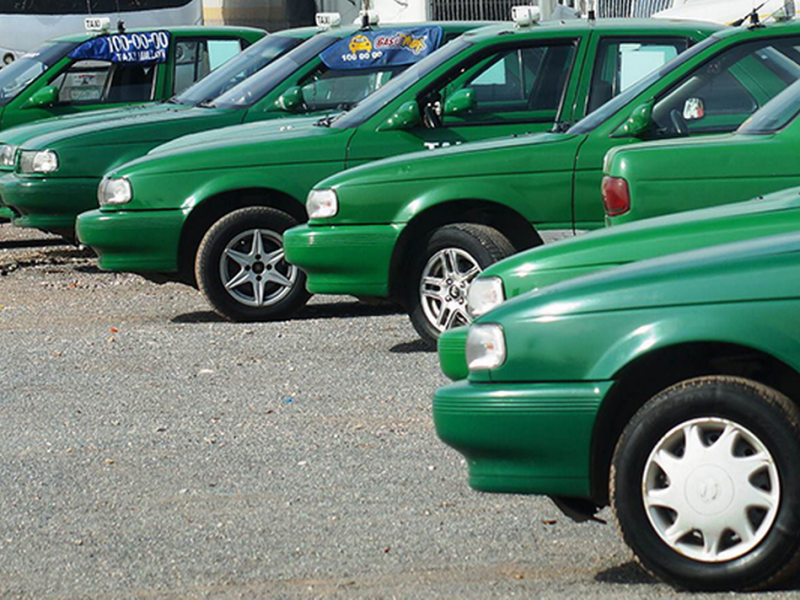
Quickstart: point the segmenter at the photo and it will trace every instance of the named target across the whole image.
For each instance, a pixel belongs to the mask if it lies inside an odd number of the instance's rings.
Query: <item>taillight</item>
[[[602,194],[605,211],[608,216],[615,216],[623,214],[630,210],[630,195],[628,185],[625,179],[616,177],[604,176],[602,183]]]

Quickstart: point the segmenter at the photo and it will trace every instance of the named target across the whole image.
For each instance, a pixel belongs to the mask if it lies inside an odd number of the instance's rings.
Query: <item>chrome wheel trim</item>
[[[251,229],[238,234],[226,245],[220,257],[219,272],[223,287],[232,298],[241,304],[252,307],[264,307],[273,305],[284,299],[292,290],[297,281],[299,273],[299,269],[285,262],[282,236],[274,231],[262,229]]]
[[[642,480],[642,496],[648,519],[661,540],[679,554],[700,562],[709,563],[725,562],[746,555],[766,537],[775,521],[780,502],[780,480],[774,459],[762,441],[746,428],[728,419],[707,417],[690,420],[675,427],[660,439],[647,459]]]
[[[454,327],[471,323],[472,319],[467,310],[467,294],[470,283],[482,270],[477,261],[467,252],[459,248],[445,248],[432,255],[423,268],[419,287],[420,301],[426,319],[437,331],[441,332]]]

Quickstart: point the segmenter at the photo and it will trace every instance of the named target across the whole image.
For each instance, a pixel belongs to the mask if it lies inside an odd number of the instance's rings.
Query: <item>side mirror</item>
[[[465,113],[474,108],[475,104],[475,94],[473,89],[469,88],[464,88],[454,93],[451,97],[446,100],[444,108],[444,115],[459,115]]]
[[[648,103],[641,105],[634,109],[626,121],[613,133],[612,137],[631,137],[636,138],[640,137],[649,131],[652,125],[652,121],[653,101],[648,102]]]
[[[700,98],[688,98],[685,102],[683,110],[683,117],[685,121],[699,120],[703,119],[705,115],[705,110],[704,101]]]
[[[278,99],[275,104],[278,109],[287,112],[292,112],[297,108],[303,104],[304,100],[303,92],[302,88],[297,85],[286,90]]]
[[[59,94],[58,88],[54,86],[45,86],[33,94],[25,104],[24,108],[44,107],[53,105],[57,102]]]
[[[392,131],[406,129],[416,126],[421,122],[421,116],[418,103],[414,101],[410,101],[405,103],[392,115],[381,124],[376,130],[380,132],[387,131]]]

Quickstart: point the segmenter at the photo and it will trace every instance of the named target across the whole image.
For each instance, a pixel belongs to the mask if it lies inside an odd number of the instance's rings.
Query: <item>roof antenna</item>
[[[596,0],[589,0],[589,4],[587,13],[587,17],[588,21],[592,23],[596,21]]]
[[[758,12],[761,8],[767,4],[766,0],[758,6],[754,7],[752,11],[743,17],[731,23],[732,27],[738,27],[742,25],[745,21],[750,20],[750,27],[755,28],[761,26],[759,17]]]
[[[363,0],[362,5],[363,14],[362,15],[362,29],[370,29],[370,19],[369,15],[370,5],[370,0]]]
[[[125,32],[125,26],[124,21],[120,19],[117,23],[117,30],[119,34],[124,34]]]

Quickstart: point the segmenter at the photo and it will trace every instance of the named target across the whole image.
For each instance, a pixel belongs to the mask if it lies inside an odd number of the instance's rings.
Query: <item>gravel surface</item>
[[[230,324],[215,317],[195,290],[172,284],[158,286],[136,276],[99,273],[90,255],[43,234],[0,226],[0,343],[5,356],[0,377],[0,597],[64,597],[397,598],[672,597],[676,592],[648,577],[633,564],[613,525],[570,523],[545,498],[478,494],[467,487],[464,461],[435,438],[430,411],[431,392],[444,382],[435,355],[422,349],[406,316],[342,298],[317,298],[294,321],[266,324]]]

